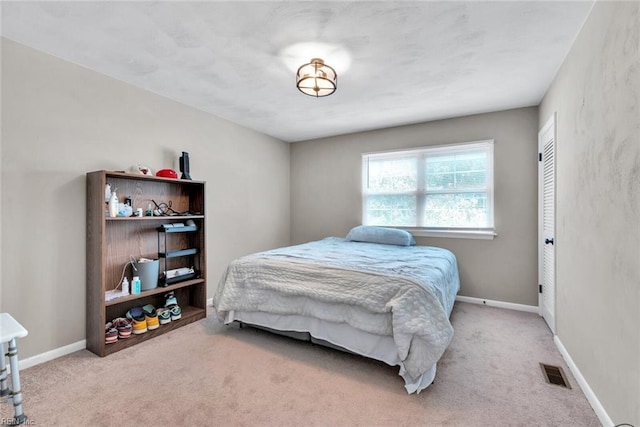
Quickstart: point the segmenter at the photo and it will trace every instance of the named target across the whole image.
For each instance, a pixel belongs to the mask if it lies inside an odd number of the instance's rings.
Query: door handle
[[[554,240],[552,237],[551,239],[547,238],[546,240],[545,238],[545,244],[551,244],[553,245],[554,244]]]

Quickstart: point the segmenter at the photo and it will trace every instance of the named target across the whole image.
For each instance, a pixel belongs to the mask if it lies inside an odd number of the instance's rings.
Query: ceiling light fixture
[[[313,58],[310,62],[299,67],[297,71],[296,82],[297,88],[304,94],[315,97],[322,97],[330,95],[334,93],[337,87],[337,74],[333,68],[325,64],[323,60],[319,58]]]

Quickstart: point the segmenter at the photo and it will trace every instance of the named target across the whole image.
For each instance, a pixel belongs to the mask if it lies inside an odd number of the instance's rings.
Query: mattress
[[[323,340],[350,351],[399,367],[408,392],[418,392],[430,384],[435,374],[435,366],[453,336],[453,329],[448,319],[459,287],[459,278],[455,256],[446,249],[423,246],[398,246],[346,241],[342,238],[330,237],[319,241],[267,251],[240,258],[230,264],[220,282],[213,300],[219,319],[226,322],[237,320],[277,330],[307,332],[316,339]]]

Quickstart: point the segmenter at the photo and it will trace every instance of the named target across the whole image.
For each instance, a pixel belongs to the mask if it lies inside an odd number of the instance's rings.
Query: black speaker
[[[189,153],[185,152],[182,152],[182,156],[180,158],[180,170],[182,173],[181,179],[189,180],[193,179],[190,177],[189,170]]]

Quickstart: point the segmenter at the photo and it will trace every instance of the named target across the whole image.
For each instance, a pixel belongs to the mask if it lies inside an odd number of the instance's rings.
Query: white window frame
[[[494,221],[494,140],[483,140],[454,144],[449,144],[408,149],[366,153],[362,153],[362,181],[361,185],[362,203],[362,223],[366,225],[367,212],[366,208],[368,173],[368,164],[370,159],[392,159],[396,157],[420,156],[425,157],[436,154],[462,152],[481,148],[488,150],[487,187],[486,192],[487,198],[488,216],[487,227],[477,228],[455,227],[431,227],[427,225],[414,227],[385,225],[385,227],[404,229],[416,236],[456,238],[483,239],[493,239],[496,235]],[[469,190],[462,190],[426,191],[423,181],[419,180],[416,191],[404,192],[404,194],[415,194],[417,198],[417,211],[421,212],[428,194],[441,193],[451,194],[458,192],[463,193]],[[418,165],[425,164],[421,160]],[[395,192],[391,194],[401,194],[401,192]],[[418,175],[423,176],[419,170]]]

